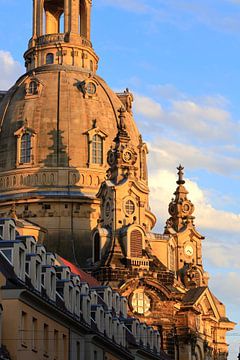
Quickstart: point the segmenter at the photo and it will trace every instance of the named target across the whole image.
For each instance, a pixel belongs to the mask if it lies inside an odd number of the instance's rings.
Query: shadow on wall
[[[69,260],[82,266],[86,266],[86,260],[92,257],[92,249],[90,241],[91,225],[91,214],[95,211],[92,207],[92,199],[83,196],[81,192],[81,186],[79,186],[80,176],[79,172],[76,168],[69,166],[70,159],[67,151],[67,147],[64,143],[64,132],[53,129],[48,134],[52,143],[49,147],[49,153],[42,162],[43,166],[40,170],[33,174],[22,174],[21,183],[30,188],[37,188],[37,192],[41,192],[36,201],[32,203],[28,202],[27,195],[25,204],[21,204],[17,210],[17,216],[34,223],[48,230],[48,234],[44,243],[49,251],[55,252]]]
[[[69,163],[70,159],[66,151],[67,146],[63,144],[63,138],[62,134],[65,133],[61,130],[52,129],[48,134],[50,136],[53,143],[49,148],[51,152],[46,158],[43,162],[45,166],[50,167],[56,167],[54,166],[61,167],[69,167]]]

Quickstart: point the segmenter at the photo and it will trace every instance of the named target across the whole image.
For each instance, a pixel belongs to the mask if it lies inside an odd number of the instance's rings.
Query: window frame
[[[35,131],[31,129],[24,126],[18,130],[13,134],[17,137],[16,152],[16,166],[19,167],[30,167],[35,164],[36,144],[36,135]],[[23,136],[27,135],[28,133],[30,136],[30,149],[29,147],[30,152],[29,157],[29,161],[27,162],[23,162],[22,159],[22,144]]]
[[[102,165],[103,163],[103,138],[99,134],[95,134],[92,139],[91,151],[92,151],[91,155],[92,159],[92,163],[96,165]]]
[[[104,155],[106,152],[105,148],[106,146],[106,142],[107,134],[100,130],[101,129],[95,126],[97,125],[93,125],[92,129],[89,130],[85,133],[84,134],[88,136],[88,151],[87,166],[89,167],[93,167],[97,168],[102,167],[106,164],[106,158],[105,160]],[[98,139],[102,139],[100,140],[102,141],[97,144],[101,146],[101,152],[100,150],[101,155],[100,161],[96,162],[93,156],[94,147],[96,143],[95,142],[96,136],[98,136]],[[99,149],[96,148],[96,159],[99,158],[97,152]]]
[[[31,163],[32,151],[32,137],[31,133],[30,133],[26,131],[26,132],[22,134],[20,142],[20,150],[19,163],[22,164],[27,164]]]

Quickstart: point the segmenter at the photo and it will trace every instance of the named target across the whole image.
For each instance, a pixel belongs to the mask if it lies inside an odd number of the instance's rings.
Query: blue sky
[[[239,236],[240,232],[240,139],[240,0],[94,0],[93,4],[92,39],[96,51],[100,57],[99,73],[114,90],[124,90],[127,86],[134,93],[135,99],[134,109],[136,121],[149,147],[149,172],[152,195],[152,208],[158,216],[158,224],[156,230],[161,231],[167,218],[167,206],[175,189],[176,167],[180,161],[185,166],[189,198],[195,203],[196,227],[206,238],[203,245],[206,270],[211,274],[210,286],[227,306],[227,313],[232,320],[239,323],[240,285],[240,262],[239,258],[240,246]],[[0,0],[0,88],[4,89],[10,86],[23,70],[22,53],[26,50],[27,42],[31,35],[31,18],[32,12],[30,0]],[[229,336],[230,350],[229,360],[236,359],[240,337],[240,330],[238,326],[235,332]]]

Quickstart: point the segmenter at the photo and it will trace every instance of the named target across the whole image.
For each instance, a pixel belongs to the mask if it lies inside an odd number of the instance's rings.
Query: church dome
[[[1,130],[0,139],[1,158],[0,163],[0,186],[3,194],[11,192],[11,197],[14,189],[21,189],[22,196],[24,192],[35,191],[46,188],[60,190],[69,190],[68,186],[73,186],[84,195],[95,194],[105,176],[107,168],[107,154],[117,133],[119,118],[119,110],[123,104],[119,98],[99,76],[65,65],[45,65],[27,73],[19,79],[15,85],[6,95],[0,107]],[[129,109],[130,113],[126,111],[126,126],[133,145],[137,148],[139,144],[139,133]],[[29,134],[27,141],[33,142],[28,146],[23,137]],[[131,97],[130,93],[125,92],[122,97]]]
[[[124,118],[124,125],[130,139],[133,152],[136,156],[134,175],[144,192],[148,194],[146,162],[147,147],[143,142],[132,116],[132,106],[133,96],[127,89],[122,93],[114,93],[96,73],[98,66],[98,57],[94,51],[90,39],[91,10],[92,0],[34,0],[33,5],[33,33],[24,56],[25,60],[26,72],[7,93],[0,102],[0,192],[0,216],[8,215],[14,209],[17,217],[26,219],[48,230],[45,244],[50,251],[56,251],[73,261],[83,264],[82,260],[91,256],[90,232],[97,225],[100,215],[99,200],[96,196],[109,168],[107,155],[111,148]],[[154,224],[154,218],[150,213],[149,206],[146,202],[148,217],[145,225],[149,230]]]

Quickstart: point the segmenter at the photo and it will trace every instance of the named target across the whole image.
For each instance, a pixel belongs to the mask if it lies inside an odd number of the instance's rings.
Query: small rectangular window
[[[57,360],[59,355],[59,332],[58,330],[54,330],[54,352],[55,356],[54,354],[54,359]]]
[[[76,345],[77,349],[77,360],[80,360],[80,354],[81,356],[80,349],[80,343],[78,340]]]
[[[42,208],[45,210],[50,210],[51,209],[51,205],[49,204],[43,204]]]
[[[27,313],[23,311],[21,313],[21,319],[20,332],[21,344],[23,347],[27,347],[27,340],[26,342],[27,338]]]
[[[49,326],[46,324],[44,324],[44,329],[43,340],[43,344],[44,354],[46,354],[47,355],[49,351]]]
[[[63,358],[66,359],[67,359],[68,354],[67,353],[67,337],[64,333],[63,335],[63,339],[62,337],[63,343],[63,356],[64,354]]]
[[[32,350],[35,351],[37,350],[37,320],[38,319],[34,318],[32,320]]]

